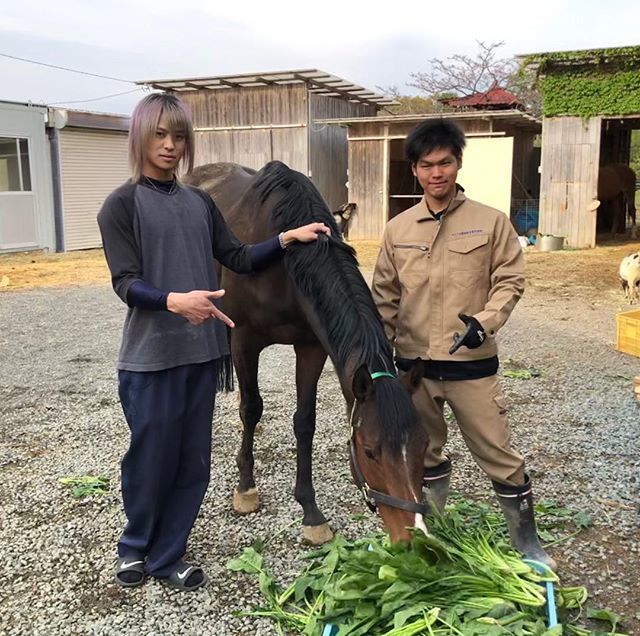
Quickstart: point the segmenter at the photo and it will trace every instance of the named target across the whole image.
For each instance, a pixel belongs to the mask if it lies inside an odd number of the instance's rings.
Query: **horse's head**
[[[357,208],[357,203],[345,203],[337,210],[332,213],[337,226],[341,235],[347,238],[349,226],[353,215]]]
[[[411,537],[407,527],[417,527],[427,532],[422,516],[428,508],[422,502],[423,461],[428,441],[427,433],[419,422],[411,397],[422,379],[423,367],[420,361],[401,380],[388,373],[371,373],[364,364],[354,374],[352,390],[355,400],[351,414],[351,425],[350,458],[352,475],[370,508],[379,512],[392,541],[407,540]]]

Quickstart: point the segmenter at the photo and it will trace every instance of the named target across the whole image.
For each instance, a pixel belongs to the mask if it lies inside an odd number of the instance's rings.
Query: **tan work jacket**
[[[431,215],[424,200],[390,220],[384,231],[383,241],[374,272],[372,291],[374,299],[383,319],[386,332],[399,357],[462,361],[486,359],[498,354],[494,336],[506,321],[524,290],[524,261],[521,246],[508,217],[504,213],[466,198],[462,192],[458,192],[439,222]],[[471,350],[463,346],[453,356],[448,353],[455,332],[462,332],[465,326],[458,318],[459,313],[471,314],[481,323],[488,337],[479,348]]]

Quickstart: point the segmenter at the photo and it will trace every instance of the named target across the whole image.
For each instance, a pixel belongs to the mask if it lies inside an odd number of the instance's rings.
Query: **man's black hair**
[[[408,160],[411,164],[416,164],[420,158],[424,155],[441,148],[451,149],[457,160],[461,159],[463,150],[466,144],[466,140],[464,134],[458,125],[447,119],[440,118],[438,119],[429,119],[419,124],[411,130],[405,141],[405,153]]]

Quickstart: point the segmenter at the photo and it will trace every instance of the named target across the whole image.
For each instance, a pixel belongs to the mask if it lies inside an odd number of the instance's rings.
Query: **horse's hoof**
[[[313,545],[321,545],[332,540],[334,535],[327,522],[319,525],[313,526],[303,525],[302,530],[303,540],[307,543]]]
[[[258,510],[260,503],[258,489],[254,487],[244,492],[239,492],[237,488],[234,489],[233,496],[233,508],[236,513],[244,515],[252,513]]]

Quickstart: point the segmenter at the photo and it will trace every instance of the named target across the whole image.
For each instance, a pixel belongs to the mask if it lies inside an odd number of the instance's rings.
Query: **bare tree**
[[[385,87],[376,85],[376,89],[386,96],[393,99],[397,104],[385,106],[383,110],[394,115],[418,114],[438,112],[442,112],[446,108],[435,97],[431,97],[412,95],[403,95],[398,87],[394,85]]]
[[[520,68],[507,79],[505,86],[510,92],[516,96],[527,112],[537,117],[542,117],[542,97],[538,85],[538,79],[535,74],[525,68]]]
[[[489,44],[477,40],[479,50],[474,57],[458,54],[449,57],[443,60],[438,58],[429,59],[429,63],[431,67],[429,71],[409,74],[414,82],[407,84],[418,89],[428,97],[445,93],[453,93],[464,96],[488,90],[494,83],[504,87],[509,83],[509,79],[517,71],[517,62],[512,58],[497,58],[497,51],[505,42],[500,42]]]

